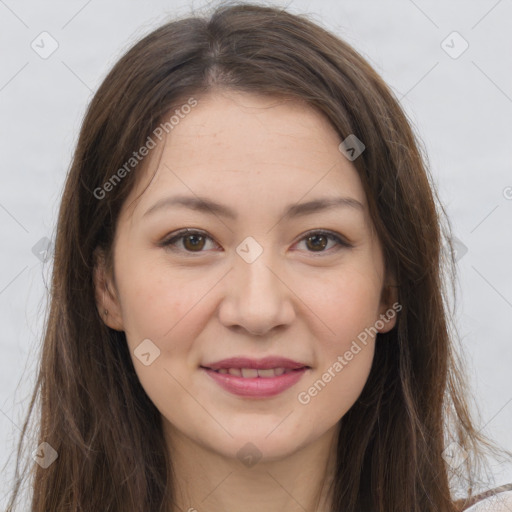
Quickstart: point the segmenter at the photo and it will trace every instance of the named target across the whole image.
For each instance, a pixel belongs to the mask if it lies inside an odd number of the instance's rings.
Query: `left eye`
[[[350,247],[350,245],[335,234],[330,232],[322,231],[317,231],[309,233],[299,241],[305,241],[307,248],[313,248],[312,252],[327,252],[323,250],[328,246],[329,241],[333,241],[335,246],[337,245],[339,250],[342,247]]]
[[[212,241],[214,240],[203,232],[189,229],[185,229],[177,233],[172,237],[161,242],[159,246],[168,247],[172,250],[185,250],[185,252],[194,252],[198,253],[203,252],[207,240]],[[305,241],[307,249],[312,249],[307,252],[328,252],[324,250],[328,245],[331,240],[338,249],[342,247],[350,247],[350,245],[335,234],[327,231],[313,231],[306,234],[299,242]],[[182,241],[181,247],[177,247],[177,241]]]

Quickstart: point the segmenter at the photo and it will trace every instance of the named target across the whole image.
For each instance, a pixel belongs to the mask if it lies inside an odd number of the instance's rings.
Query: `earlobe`
[[[93,277],[95,292],[95,299],[99,314],[105,324],[111,328],[120,331],[124,330],[120,305],[117,296],[112,278],[106,267],[104,252],[100,248],[96,248],[94,252],[94,262]]]

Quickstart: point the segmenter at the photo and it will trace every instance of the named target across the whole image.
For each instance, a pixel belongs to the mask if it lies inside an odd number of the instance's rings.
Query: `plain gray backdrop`
[[[266,2],[299,13],[310,13],[313,20],[336,33],[361,52],[395,92],[427,150],[430,168],[457,237],[459,282],[457,302],[457,321],[472,388],[482,414],[478,426],[508,450],[512,450],[512,336],[509,321],[512,316],[512,38],[512,1],[499,0],[437,2],[421,0],[366,1],[346,0],[297,0],[291,2]],[[132,43],[174,15],[183,16],[193,9],[201,10],[207,2],[110,0],[27,1],[0,0],[0,100],[1,116],[0,267],[0,464],[13,468],[14,451],[34,381],[46,304],[46,284],[50,277],[51,255],[42,263],[47,241],[53,238],[60,195],[84,111],[93,94],[113,64]],[[495,466],[496,485],[512,481],[511,467]],[[6,494],[11,475],[3,474],[0,498]]]

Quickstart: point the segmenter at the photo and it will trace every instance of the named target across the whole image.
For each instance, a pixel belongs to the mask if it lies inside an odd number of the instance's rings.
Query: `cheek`
[[[375,346],[375,339],[368,327],[363,314],[348,309],[338,315],[335,326],[336,336],[320,339],[317,347],[318,363],[310,377],[306,379],[300,388],[296,398],[300,408],[304,408],[315,420],[318,425],[332,425],[345,415],[354,404],[363,390],[369,376],[373,361]]]
[[[317,348],[318,364],[310,378],[304,381],[297,396],[300,406],[310,410],[319,425],[323,422],[327,424],[335,422],[349,410],[358,398],[368,378],[373,361],[375,342],[375,332],[372,328],[378,318],[377,312],[380,301],[380,283],[374,279],[366,277],[373,274],[354,268],[350,271],[340,274],[339,278],[324,282],[321,287],[310,288],[307,303],[318,316]]]
[[[119,275],[129,276],[119,284],[123,320],[127,337],[134,342],[138,339],[150,338],[157,343],[162,342],[170,337],[181,339],[180,332],[187,332],[186,338],[191,338],[195,332],[200,332],[202,326],[200,313],[202,301],[214,284],[214,280],[204,276],[200,279],[195,279],[189,275],[185,276],[177,270],[173,271],[157,265],[136,267],[132,265],[128,268],[119,268]]]
[[[180,384],[187,381],[193,368],[192,360],[194,341],[199,338],[208,318],[207,305],[207,293],[214,285],[216,280],[204,276],[200,279],[196,279],[178,270],[171,270],[162,265],[137,265],[133,263],[118,266],[120,277],[118,287],[121,298],[122,313],[127,342],[136,373],[142,386],[151,400],[160,411],[172,416],[172,411],[166,410],[171,402],[174,408],[185,411],[189,397]],[[148,345],[151,361],[147,366],[138,356],[141,352],[142,342],[148,339],[155,345]]]
[[[316,324],[322,329],[317,334],[318,339],[322,340],[323,350],[331,354],[335,352],[342,353],[348,349],[353,339],[373,326],[378,318],[380,299],[380,283],[376,280],[371,278],[371,269],[366,270],[354,267],[341,270],[339,275],[330,275],[319,284],[312,285],[311,280],[303,281],[301,294],[305,303],[317,317]]]
[[[298,407],[302,414],[314,419],[314,429],[319,435],[326,426],[331,426],[338,422],[352,407],[360,395],[368,379],[372,363],[374,351],[374,343],[370,342],[348,362],[342,355],[342,363],[335,358],[330,361],[328,365],[318,371],[300,390],[297,396]]]

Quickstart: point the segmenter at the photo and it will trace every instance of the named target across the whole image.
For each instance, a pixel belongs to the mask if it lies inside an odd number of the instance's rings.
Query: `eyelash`
[[[185,249],[179,249],[172,246],[178,241],[188,235],[198,235],[211,240],[214,240],[202,231],[187,228],[179,231],[171,235],[171,237],[163,240],[158,245],[162,247],[168,248],[173,251],[182,252],[189,254],[200,254],[204,252],[203,250],[199,251],[189,251]],[[343,248],[350,248],[353,246],[333,232],[322,230],[314,230],[306,233],[299,241],[300,242],[314,235],[319,235],[327,237],[327,238],[336,242],[338,246],[335,250],[340,250]],[[333,248],[321,251],[306,251],[318,255],[329,253]]]

